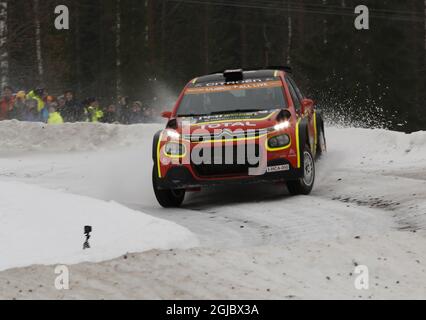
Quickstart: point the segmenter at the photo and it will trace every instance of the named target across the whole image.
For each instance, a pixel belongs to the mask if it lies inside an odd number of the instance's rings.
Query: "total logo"
[[[245,127],[256,127],[256,124],[251,122],[234,122],[232,123],[224,123],[210,124],[201,126],[202,129],[213,129],[226,128]]]

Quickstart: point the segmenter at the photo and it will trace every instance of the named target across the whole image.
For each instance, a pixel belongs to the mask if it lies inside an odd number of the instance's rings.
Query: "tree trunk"
[[[263,29],[264,47],[264,65],[267,66],[271,63],[269,63],[270,48],[270,44],[267,33],[267,29],[266,24],[263,24]]]
[[[287,44],[286,57],[285,57],[287,66],[288,65],[291,65],[291,55],[293,36],[293,31],[292,18],[291,13],[289,9],[289,5],[287,3],[287,9],[288,7],[287,14],[288,29],[287,40]]]
[[[115,67],[116,65],[116,97],[121,96],[122,94],[122,87],[121,66],[121,0],[116,0],[116,37],[115,46],[116,62]]]
[[[8,79],[9,67],[9,58],[7,46],[8,34],[8,26],[7,22],[8,18],[7,11],[8,13],[8,5],[7,1],[1,1],[0,4],[0,67],[1,79],[0,77],[1,88],[8,84],[9,78]]]
[[[149,60],[151,68],[151,71],[155,70],[156,64],[156,52],[155,48],[156,48],[155,30],[156,24],[155,20],[156,16],[155,7],[155,0],[146,0],[146,4],[147,8],[146,12],[147,14],[147,42],[149,55],[150,59]]]
[[[328,44],[328,22],[327,18],[324,18],[323,23],[323,42],[324,44]],[[323,0],[324,7],[325,6],[327,5],[327,0]],[[325,11],[325,8],[324,9]]]
[[[164,0],[162,1],[161,14],[161,70],[162,74],[166,74],[165,70],[166,68],[166,51],[167,53],[166,44],[166,37],[167,39],[166,30],[167,2],[168,1]]]
[[[81,49],[80,28],[80,14],[81,14],[79,5],[75,5],[75,13],[74,18],[75,16],[74,43],[74,47],[75,61],[76,65],[75,74],[74,78],[77,80],[77,84],[75,90],[76,88],[77,92],[81,93],[82,88],[82,84],[81,79],[82,79],[81,64]]]
[[[39,4],[39,0],[33,0],[34,2],[34,15],[35,29],[36,51],[36,60],[37,64],[38,80],[43,83],[44,78],[44,74],[43,59],[42,55],[41,36],[40,10]]]

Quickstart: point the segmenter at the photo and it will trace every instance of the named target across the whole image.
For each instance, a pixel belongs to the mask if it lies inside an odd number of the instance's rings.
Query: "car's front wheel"
[[[287,182],[287,187],[291,195],[306,195],[310,194],[313,188],[315,180],[315,162],[309,147],[305,147],[303,160],[303,177],[297,180]]]
[[[155,175],[156,173],[156,169],[154,166],[152,177],[153,187],[156,198],[160,205],[165,208],[173,208],[180,207],[184,200],[186,191],[183,189],[159,189],[157,183],[157,179]]]

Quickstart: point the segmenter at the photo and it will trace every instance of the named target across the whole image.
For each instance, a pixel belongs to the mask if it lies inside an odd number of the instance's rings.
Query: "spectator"
[[[58,106],[57,111],[61,113],[61,115],[62,117],[65,111],[66,103],[65,97],[66,96],[62,95],[57,98],[57,100]]]
[[[45,100],[46,100],[44,108],[40,111],[40,120],[45,123],[47,123],[49,118],[50,113],[49,110],[50,106],[55,103],[57,108],[57,104],[54,102],[54,98],[51,96],[47,96]]]
[[[118,106],[118,112],[120,120],[122,124],[129,124],[129,119],[131,110],[130,109],[129,102],[129,98],[127,97],[119,97]]]
[[[98,100],[95,98],[90,98],[87,100],[87,104],[86,111],[87,117],[89,122],[99,122],[102,118],[104,114],[103,113],[102,109],[100,108]]]
[[[110,124],[119,122],[119,118],[117,113],[117,109],[115,105],[111,104],[113,105],[108,106],[104,114],[104,117],[102,118],[102,122],[106,123],[110,123]]]
[[[143,118],[142,107],[142,103],[139,101],[137,101],[132,104],[132,108],[129,117],[129,124],[133,124],[142,123],[144,119]]]
[[[37,112],[41,112],[44,109],[45,105],[44,99],[47,97],[48,93],[46,88],[42,87],[36,89],[31,91],[28,93],[26,98],[29,99],[35,99],[37,102]]]
[[[33,122],[37,122],[40,121],[40,116],[38,110],[37,112],[38,105],[38,101],[34,99],[27,99],[25,102],[25,108],[23,114],[23,121]]]
[[[58,105],[56,102],[54,102],[49,105],[49,114],[47,123],[50,124],[63,124],[64,122],[62,117],[60,113],[57,111]]]
[[[143,115],[145,124],[146,123],[151,123],[153,120],[152,108],[151,110],[149,107],[145,107],[143,110]]]
[[[85,114],[85,110],[84,106],[75,99],[74,91],[70,90],[66,90],[64,94],[65,103],[63,107],[61,107],[61,112],[63,119],[67,122],[81,122],[86,120]]]
[[[3,95],[0,101],[0,121],[3,120],[7,120],[9,112],[13,109],[14,102],[13,93],[13,89],[9,86],[5,86],[3,89]]]
[[[25,91],[19,91],[16,95],[14,104],[12,110],[9,111],[8,116],[9,119],[13,119],[21,121],[23,121],[24,114],[26,106],[25,103],[25,98],[26,94]]]

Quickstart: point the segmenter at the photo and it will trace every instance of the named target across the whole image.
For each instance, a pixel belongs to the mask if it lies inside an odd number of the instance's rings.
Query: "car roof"
[[[245,70],[242,72],[244,80],[251,79],[267,78],[272,77],[277,77],[278,75],[279,70],[269,69],[262,69],[260,70]],[[208,75],[198,77],[196,80],[197,83],[212,82],[218,82],[225,81],[224,71],[220,72],[219,72]]]

